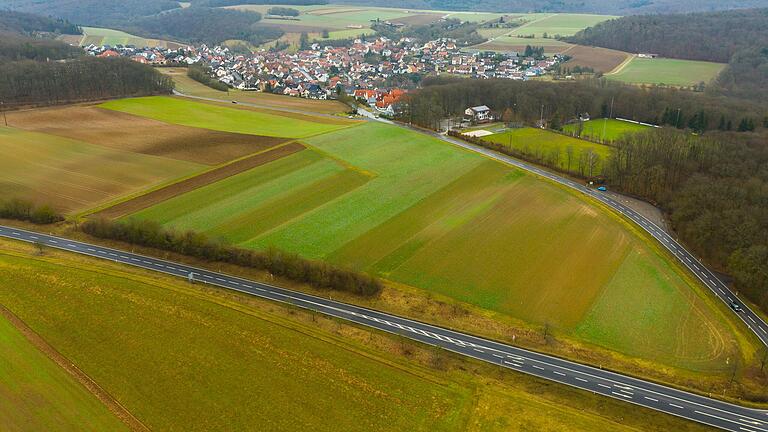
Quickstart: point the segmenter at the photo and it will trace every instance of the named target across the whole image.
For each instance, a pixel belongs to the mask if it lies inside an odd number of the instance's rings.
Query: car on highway
[[[742,312],[741,306],[731,299],[729,299],[729,306],[736,312]]]
[[[605,186],[600,186],[596,189],[599,191],[600,191],[604,192],[608,190],[607,189]]]

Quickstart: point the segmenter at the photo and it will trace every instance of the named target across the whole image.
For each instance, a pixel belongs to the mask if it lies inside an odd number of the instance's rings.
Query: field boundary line
[[[67,373],[108,408],[114,415],[133,431],[140,432],[150,431],[150,429],[137,418],[125,407],[104,389],[99,384],[52,346],[43,338],[4,305],[0,304],[0,315],[6,318],[22,335],[28,341],[39,351]]]
[[[618,74],[625,69],[628,64],[635,58],[636,58],[636,55],[627,53],[629,54],[628,55],[626,59],[612,70],[611,71],[606,73],[605,75],[614,75]]]
[[[234,160],[197,174],[189,176],[130,195],[91,210],[77,216],[79,219],[105,212],[135,200],[139,200],[153,193],[159,193],[162,191],[187,182],[191,182],[204,176],[211,176],[212,180],[195,188],[181,192],[183,194],[208,185],[264,164],[305,149],[305,146],[297,141],[292,140],[264,150]],[[259,164],[248,167],[246,163],[250,159],[266,156],[269,152],[278,152],[290,146],[298,146],[299,148],[275,159],[269,160]],[[234,171],[222,177],[217,177],[217,172],[223,172],[230,169],[234,167]],[[241,167],[234,166],[238,164],[245,165]],[[121,217],[128,214],[123,214],[116,217]]]

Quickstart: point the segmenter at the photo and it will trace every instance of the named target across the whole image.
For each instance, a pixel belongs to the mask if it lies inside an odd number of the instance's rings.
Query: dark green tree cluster
[[[276,276],[284,277],[297,282],[306,283],[321,289],[329,289],[352,293],[363,296],[374,296],[380,293],[383,287],[379,280],[369,275],[337,267],[327,263],[305,259],[293,254],[271,248],[263,252],[233,247],[211,239],[203,234],[191,231],[182,232],[165,229],[155,222],[131,220],[120,222],[102,219],[86,221],[80,228],[86,233],[96,237],[121,241],[137,245],[145,246],[190,256],[212,262],[224,262],[267,271]]]
[[[5,35],[0,35],[0,61],[36,60],[38,61],[57,60],[74,58],[84,55],[84,50],[53,39],[41,39],[12,34]]]
[[[12,11],[4,11],[0,10],[0,33],[4,32],[31,35],[38,33],[65,34],[72,34],[70,35],[82,34],[82,29],[78,26],[64,19],[58,18],[59,19],[27,13]]]
[[[480,26],[478,23],[468,22],[463,22],[457,19],[453,19],[449,18],[428,24],[418,25],[407,25],[401,28],[394,28],[383,22],[372,23],[371,28],[377,31],[377,33],[391,39],[397,40],[403,37],[411,37],[423,41],[434,40],[440,38],[444,38],[455,39],[459,45],[467,46],[474,45],[487,41],[477,31]]]
[[[486,105],[500,113],[511,108],[520,121],[533,125],[543,115],[545,121],[563,124],[583,113],[601,114],[606,118],[612,110],[613,116],[626,118],[653,124],[673,125],[682,129],[692,129],[698,132],[718,129],[719,124],[716,120],[722,119],[725,126],[730,123],[734,129],[744,120],[749,124],[760,125],[757,121],[765,116],[766,108],[750,101],[721,97],[698,93],[657,88],[641,88],[595,79],[564,83],[533,81],[523,82],[507,80],[477,80],[434,78],[424,78],[421,90],[409,93],[406,106],[400,118],[424,127],[435,128],[443,118],[460,116],[468,106]]]
[[[727,63],[727,67],[708,91],[765,102],[768,98],[768,8],[760,9],[742,9],[718,12],[690,14],[652,15],[637,15],[604,22],[580,32],[566,40],[579,44],[605,47],[635,53],[639,52],[654,53],[666,57]]]
[[[276,6],[268,9],[267,12],[269,15],[286,16],[294,17],[299,16],[299,10],[291,8],[285,7]]]
[[[544,47],[542,46],[536,46],[526,45],[526,47],[523,53],[524,58],[525,57],[532,57],[538,59],[544,58]]]
[[[127,27],[132,32],[159,38],[177,39],[195,43],[216,44],[229,39],[251,40],[252,36],[271,31],[279,37],[283,32],[273,28],[261,28],[256,25],[262,18],[260,13],[225,9],[202,7],[191,7],[183,9],[178,9],[161,14],[144,17],[131,20]]]
[[[199,65],[190,65],[187,70],[187,76],[207,86],[220,91],[228,91],[229,87],[224,83],[211,77],[209,66]]]
[[[605,167],[606,176],[614,187],[628,193],[644,197],[658,204],[669,213],[675,231],[701,257],[733,276],[737,288],[746,294],[764,310],[768,310],[768,212],[768,149],[766,144],[767,133],[712,132],[703,137],[665,129],[638,134],[627,135],[615,143],[616,148]]]
[[[49,224],[61,221],[64,219],[62,215],[55,211],[51,206],[45,205],[36,205],[31,202],[21,199],[15,198],[7,200],[0,200],[0,218],[28,221],[37,224]]]
[[[47,105],[122,97],[139,96],[170,93],[174,87],[172,79],[149,66],[140,64],[125,58],[103,58],[84,57],[64,62],[46,62],[24,61],[0,63],[0,98],[6,106]]]
[[[110,27],[122,25],[135,18],[152,15],[181,7],[176,0],[49,0],[45,1],[33,0],[15,0],[8,3],[9,8],[18,11],[31,13],[41,16],[48,16],[57,17],[79,25],[99,26]]]

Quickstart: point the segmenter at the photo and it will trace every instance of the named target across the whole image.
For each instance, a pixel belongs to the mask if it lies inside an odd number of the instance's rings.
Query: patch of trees
[[[50,224],[64,220],[64,217],[50,206],[46,205],[36,205],[31,202],[21,199],[16,198],[7,200],[0,200],[0,218],[12,219],[31,222],[37,224]]]
[[[210,68],[203,65],[190,65],[187,70],[187,76],[207,86],[220,91],[228,91],[228,86],[224,83],[211,77]]]
[[[306,283],[321,289],[329,289],[352,293],[363,296],[374,296],[380,293],[383,287],[379,280],[369,275],[337,267],[327,263],[305,259],[295,254],[285,252],[272,248],[262,251],[256,251],[234,247],[211,239],[204,234],[191,231],[177,231],[165,229],[155,222],[131,220],[120,222],[102,219],[88,221],[80,226],[84,232],[99,238],[111,239],[186,255],[212,262],[224,262],[246,267],[267,271],[273,275],[283,277],[297,282]]]
[[[53,18],[27,13],[11,11],[0,11],[0,32],[7,32],[28,35],[39,33],[68,34],[82,34],[82,30],[79,26],[75,25],[64,19],[58,18]]]
[[[768,133],[713,132],[704,136],[696,136],[666,129],[625,136],[616,142],[616,149],[605,165],[606,176],[611,184],[622,191],[640,196],[657,203],[669,213],[673,228],[696,253],[732,276],[737,287],[764,310],[768,309],[768,210],[768,148],[765,144]]]
[[[448,38],[457,40],[457,44],[466,46],[479,44],[487,40],[476,31],[481,27],[478,23],[468,22],[463,22],[457,19],[445,19],[434,23],[419,25],[407,25],[401,28],[395,28],[383,22],[376,22],[371,25],[372,29],[376,30],[378,34],[396,40],[402,37],[411,37],[423,41],[434,40],[440,38]]]
[[[194,0],[192,3],[197,6],[218,7],[241,5],[298,5],[296,6],[305,5],[321,5],[328,4],[329,0]]]
[[[40,61],[68,59],[84,55],[84,51],[78,47],[74,47],[60,41],[49,39],[41,39],[28,37],[19,35],[5,34],[0,33],[0,61],[36,60]]]
[[[80,25],[103,26],[109,27],[123,25],[132,19],[156,14],[169,10],[179,8],[178,2],[171,0],[81,0],[74,1],[70,0],[50,0],[46,1],[32,0],[13,0],[1,3],[7,3],[7,8],[19,11],[33,13],[40,15],[58,17]]]
[[[214,44],[231,39],[250,40],[253,35],[260,32],[255,25],[262,19],[261,13],[234,10],[192,6],[188,8],[170,11],[162,14],[139,18],[130,22],[128,29],[144,35],[160,38],[178,39],[190,42]]]
[[[589,113],[594,117],[621,117],[653,124],[664,124],[682,129],[692,129],[698,132],[714,130],[737,130],[742,123],[753,124],[757,128],[766,114],[766,109],[749,101],[684,91],[656,88],[640,88],[597,79],[558,83],[537,81],[485,80],[473,80],[427,77],[422,82],[422,88],[409,94],[399,119],[435,130],[443,119],[462,115],[468,106],[487,105],[500,114],[509,108],[518,121],[533,125],[542,118],[549,124],[563,124],[583,113]]]
[[[0,98],[6,106],[47,105],[121,97],[128,97],[170,93],[173,88],[173,80],[149,66],[140,64],[125,58],[104,58],[82,57],[77,59],[63,62],[46,62],[24,61],[0,63]]]
[[[281,7],[278,6],[269,8],[267,12],[269,15],[288,16],[294,17],[299,16],[300,12],[296,9],[285,7]]]
[[[711,89],[713,92],[760,101],[768,101],[768,12],[768,8],[760,9],[745,9],[710,13],[630,16],[604,22],[583,30],[567,40],[574,43],[598,46],[632,52],[648,52],[667,57],[725,63],[729,64]]]

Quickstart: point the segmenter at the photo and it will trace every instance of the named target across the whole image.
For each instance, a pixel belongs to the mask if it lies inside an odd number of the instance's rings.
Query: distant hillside
[[[580,32],[566,40],[572,43],[597,46],[631,52],[651,52],[665,57],[730,63],[710,91],[764,102],[768,101],[768,9],[758,9],[723,11],[710,13],[632,16],[604,22]]]
[[[35,33],[72,34],[82,34],[82,30],[77,26],[61,18],[56,19],[22,12],[6,11],[0,10],[0,32],[30,35]]]
[[[651,52],[667,57],[718,62],[724,63],[729,61],[737,51],[751,46],[768,45],[768,8],[761,9],[734,10],[709,13],[632,16],[603,22],[586,29],[567,39],[571,43],[605,47],[630,52]]]
[[[81,34],[80,28],[64,20],[44,17],[31,14],[8,11],[0,11],[0,61],[33,60],[54,60],[74,58],[83,55],[83,50],[45,36],[63,34]]]
[[[740,8],[768,7],[768,0],[630,0],[626,1],[610,0],[487,0],[479,2],[467,0],[331,0],[331,3],[395,7],[422,9],[468,11],[511,12],[572,12],[623,15],[662,13],[705,12]]]

